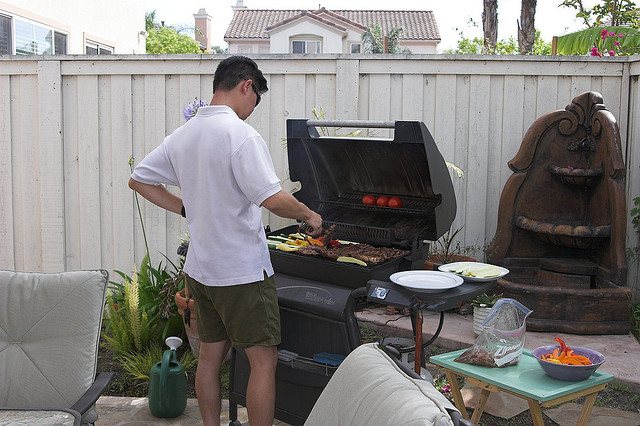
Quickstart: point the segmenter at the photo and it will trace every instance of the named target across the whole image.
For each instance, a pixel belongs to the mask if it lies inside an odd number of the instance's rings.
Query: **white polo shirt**
[[[274,272],[271,264],[262,221],[261,203],[282,189],[265,142],[256,130],[239,118],[232,109],[226,106],[199,107],[197,115],[164,139],[161,145],[151,152],[135,167],[132,178],[143,183],[156,185],[165,184],[180,187],[187,218],[187,225],[191,239],[184,267],[186,274],[206,285],[213,286],[237,285],[264,280],[263,271],[270,277]]]

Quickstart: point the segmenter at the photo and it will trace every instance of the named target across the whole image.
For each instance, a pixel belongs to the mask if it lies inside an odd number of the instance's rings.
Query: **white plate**
[[[465,281],[462,278],[454,274],[444,272],[423,270],[413,270],[394,273],[390,277],[391,281],[399,285],[408,289],[423,292],[439,292],[459,286]]]
[[[451,273],[461,277],[466,281],[473,282],[487,282],[495,280],[504,276],[510,272],[508,269],[495,265],[488,264],[480,262],[456,262],[442,265],[438,268],[441,271]],[[456,273],[452,271],[458,269],[462,267],[476,267],[478,268],[491,266],[496,268],[500,270],[500,274],[493,276],[480,278]]]

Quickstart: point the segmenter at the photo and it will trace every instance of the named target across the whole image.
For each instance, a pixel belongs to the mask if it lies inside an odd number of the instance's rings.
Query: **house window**
[[[114,53],[114,48],[112,47],[88,40],[87,40],[85,44],[85,53],[89,55],[110,55]]]
[[[18,19],[14,19],[15,29],[15,54],[20,55],[45,54],[53,54],[53,30]]]
[[[361,53],[361,44],[359,43],[354,43],[350,44],[350,53]]]
[[[291,53],[321,53],[321,42],[317,40],[292,40],[291,49]]]
[[[0,54],[34,55],[35,54],[67,54],[67,34],[62,33],[46,27],[27,21],[10,16],[0,15]]]
[[[67,54],[67,35],[56,31],[54,31],[54,38],[55,54]]]
[[[8,55],[12,54],[11,23],[11,18],[7,16],[0,15],[0,55]]]

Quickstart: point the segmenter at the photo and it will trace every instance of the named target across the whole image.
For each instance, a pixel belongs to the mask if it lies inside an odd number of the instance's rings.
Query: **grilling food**
[[[376,247],[363,243],[356,244],[345,244],[338,246],[327,246],[329,247],[316,246],[300,247],[296,252],[304,255],[318,255],[332,259],[337,260],[341,257],[349,257],[354,258],[369,264],[374,264],[381,263],[399,257],[401,257],[409,253],[408,251],[387,247]]]
[[[374,195],[368,194],[362,198],[362,204],[372,206],[376,204],[376,198]]]
[[[385,196],[379,196],[376,201],[376,205],[380,207],[388,207],[389,197]]]
[[[403,203],[402,204],[402,200],[398,197],[393,197],[389,199],[388,203],[388,207],[395,208],[401,208]]]
[[[268,237],[267,242],[270,248],[290,252],[295,252],[302,255],[320,256],[342,262],[354,263],[363,266],[385,262],[395,258],[405,256],[410,251],[387,247],[377,247],[364,243],[358,243],[341,240],[331,240],[327,243],[321,238],[312,238],[305,234],[299,233],[286,235]]]

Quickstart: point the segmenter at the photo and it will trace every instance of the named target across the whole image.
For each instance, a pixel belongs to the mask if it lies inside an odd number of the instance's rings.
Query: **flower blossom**
[[[183,110],[183,115],[186,121],[188,121],[196,115],[199,108],[208,105],[205,101],[196,99],[195,100],[186,106]]]

